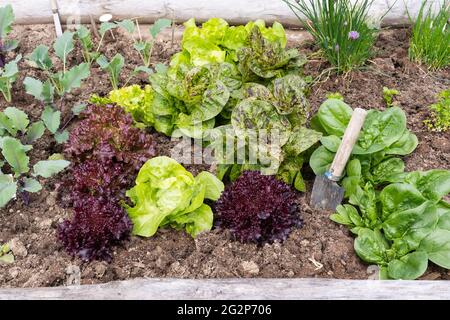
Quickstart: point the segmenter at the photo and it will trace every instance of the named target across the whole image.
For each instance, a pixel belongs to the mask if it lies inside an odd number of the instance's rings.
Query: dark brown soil
[[[225,277],[313,277],[359,279],[368,279],[371,275],[366,264],[362,263],[353,251],[353,239],[347,229],[330,221],[327,213],[313,210],[308,206],[309,192],[299,195],[301,214],[306,226],[293,232],[287,241],[261,247],[232,241],[226,231],[216,230],[193,239],[184,233],[168,229],[161,230],[151,239],[133,238],[123,246],[115,249],[113,262],[109,264],[102,262],[84,263],[67,255],[56,240],[56,226],[71,214],[69,210],[58,206],[54,189],[56,178],[46,182],[46,187],[40,194],[31,196],[31,201],[27,206],[20,198],[0,210],[0,243],[12,241],[16,260],[13,264],[0,265],[0,287],[28,287],[99,283],[138,277],[220,278]],[[450,86],[450,69],[432,74],[407,60],[408,30],[382,31],[376,46],[376,55],[365,69],[344,76],[330,75],[314,87],[309,98],[314,112],[329,92],[340,92],[351,106],[382,109],[384,105],[382,95],[383,86],[398,89],[401,93],[395,100],[407,111],[409,128],[419,137],[420,145],[412,155],[406,158],[408,170],[425,170],[435,168],[450,169],[450,133],[428,133],[422,122],[428,115],[427,106],[435,102],[437,93]],[[88,99],[93,92],[101,95],[109,93],[110,85],[106,74],[97,68],[93,68],[89,79],[82,88],[67,96],[61,105],[67,117],[71,107]],[[16,26],[11,36],[21,41],[20,53],[26,57],[38,44],[51,45],[54,36],[51,28],[46,26]],[[25,75],[38,77],[42,75],[23,60],[20,64],[21,76],[14,87],[14,101],[10,104],[25,110],[35,121],[40,115],[42,108],[32,97],[24,93],[22,83]],[[139,62],[139,58],[132,48],[130,40],[116,33],[116,40],[108,38],[104,47],[109,57],[120,51],[126,58],[126,70],[122,74],[123,82]],[[31,153],[32,163],[46,158],[52,153],[61,151],[49,137],[43,137]],[[153,62],[166,62],[179,47],[168,42],[159,42],[155,48]],[[433,265],[423,279],[450,279],[450,272]],[[324,61],[311,61],[306,68],[306,73],[316,76],[328,67]],[[168,138],[154,134],[160,146],[160,154],[168,154],[171,144]],[[300,49],[309,54],[312,48],[307,43],[301,45]],[[130,83],[145,84],[145,78],[133,79]],[[2,98],[0,102],[0,111],[8,106]],[[72,56],[74,60],[79,60],[81,56],[78,52]],[[199,167],[187,166],[195,173]],[[313,181],[309,180],[308,185],[310,191]]]

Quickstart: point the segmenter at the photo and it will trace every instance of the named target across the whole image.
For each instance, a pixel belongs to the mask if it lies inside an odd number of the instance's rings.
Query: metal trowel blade
[[[344,189],[335,182],[331,180],[324,176],[317,176],[315,180],[312,192],[310,203],[311,206],[316,209],[335,211],[337,206],[341,204],[344,196]]]

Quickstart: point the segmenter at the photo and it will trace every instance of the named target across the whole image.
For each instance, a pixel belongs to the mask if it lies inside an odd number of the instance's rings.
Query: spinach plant
[[[363,187],[367,181],[376,184],[384,182],[389,174],[404,172],[404,163],[398,156],[408,155],[414,151],[418,144],[418,138],[406,128],[406,115],[400,107],[391,107],[384,111],[370,110],[368,114],[360,136],[353,150],[350,160],[357,159],[361,165],[361,183]],[[321,139],[322,146],[316,149],[311,156],[310,165],[316,175],[324,174],[330,167],[352,114],[352,108],[343,101],[336,99],[328,99],[321,106],[317,114],[311,119],[311,126],[325,135]],[[343,185],[349,187],[354,183],[350,174],[343,178]],[[352,172],[351,164],[355,162],[349,161],[347,167],[348,171]]]
[[[49,54],[49,48],[44,45],[39,45],[32,53],[29,58],[30,64],[43,71],[47,79],[43,82],[40,80],[30,77],[26,77],[24,81],[25,88],[27,93],[34,96],[38,100],[42,102],[45,107],[44,113],[42,115],[42,119],[50,132],[54,134],[58,143],[66,142],[68,135],[67,131],[57,132],[61,122],[61,112],[55,109],[55,96],[60,98],[61,104],[65,94],[69,93],[74,89],[80,87],[83,80],[89,77],[90,73],[90,64],[84,63],[69,68],[68,58],[70,53],[74,50],[74,40],[73,42],[74,33],[66,31],[63,35],[56,40],[53,46],[55,54],[62,63],[62,70],[57,70],[52,61]]]
[[[355,252],[366,262],[379,264],[380,270],[380,278],[385,279],[415,279],[419,277],[427,270],[428,260],[444,268],[450,269],[450,205],[442,199],[450,192],[450,170],[433,170],[425,172],[419,171],[394,175],[388,180],[393,182],[379,192],[369,182],[364,189],[357,186],[351,197],[350,204],[346,204],[337,208],[337,213],[332,215],[331,219],[341,224],[347,225],[357,236],[355,240]]]
[[[64,169],[69,165],[68,161],[57,159],[42,160],[33,165],[33,169],[30,171],[30,159],[27,154],[33,147],[33,143],[40,138],[41,138],[45,131],[44,121],[39,121],[31,124],[27,115],[22,111],[13,107],[9,107],[0,113],[0,148],[1,152],[0,163],[0,208],[5,206],[9,201],[17,196],[17,194],[23,195],[25,200],[27,199],[27,193],[33,193],[38,192],[43,188],[37,178],[39,177],[48,178]]]
[[[426,271],[429,260],[445,268],[450,268],[450,204],[443,200],[446,195],[450,193],[450,170],[433,170],[425,172],[404,172],[405,164],[398,156],[407,155],[414,151],[418,143],[417,137],[406,128],[406,116],[399,107],[391,107],[383,111],[370,110],[357,143],[354,148],[342,182],[348,203],[339,206],[330,218],[335,222],[348,226],[356,236],[354,247],[359,257],[365,261],[380,266],[380,279],[416,279]],[[310,164],[316,174],[323,174],[330,166],[352,113],[352,109],[341,100],[329,99],[319,109],[318,113],[312,120],[312,126],[325,134],[321,139],[322,145],[311,155]]]

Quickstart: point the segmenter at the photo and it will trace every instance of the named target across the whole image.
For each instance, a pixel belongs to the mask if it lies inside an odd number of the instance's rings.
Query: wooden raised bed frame
[[[205,280],[179,279],[138,278],[130,280],[113,282],[104,284],[43,288],[0,288],[0,300],[17,299],[169,299],[288,299],[373,299],[377,300],[390,299],[450,299],[450,282],[445,280],[425,281],[387,281],[365,280],[311,279],[209,279]],[[77,16],[83,22],[89,22],[89,13],[96,17],[105,13],[117,13],[113,18],[118,19],[136,17],[135,13],[139,11],[140,21],[150,23],[161,17],[168,17],[181,22],[195,15],[200,22],[214,16],[216,12],[220,12],[220,16],[233,23],[244,23],[249,20],[261,18],[269,22],[277,20],[289,26],[298,26],[298,22],[282,1],[264,0],[249,0],[244,3],[239,0],[220,1],[216,0],[196,0],[187,2],[182,0],[157,1],[158,3],[133,0],[123,1],[100,0],[96,1],[58,0],[63,22],[69,22]],[[53,23],[49,0],[35,0],[31,2],[19,0],[10,0],[6,2],[12,4],[16,15],[16,24]],[[408,17],[400,0],[387,17],[386,24],[393,26],[408,23]],[[309,37],[305,32],[288,32],[287,33],[291,41],[298,41]],[[373,9],[378,12],[385,10],[392,1],[377,0]],[[411,15],[416,14],[421,0],[412,0],[407,2]],[[176,37],[181,37],[181,30],[177,30]],[[162,36],[170,37],[171,33],[167,32]]]

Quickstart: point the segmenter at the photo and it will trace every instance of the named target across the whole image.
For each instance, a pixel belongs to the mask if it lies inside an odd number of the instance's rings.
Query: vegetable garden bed
[[[9,242],[16,261],[11,264],[0,264],[0,287],[43,287],[82,284],[96,284],[142,277],[162,278],[166,277],[203,279],[236,277],[369,279],[374,277],[374,270],[356,256],[353,247],[354,237],[346,227],[337,224],[329,219],[329,213],[312,209],[308,204],[314,175],[310,168],[305,165],[306,192],[296,194],[300,214],[303,220],[303,227],[294,230],[283,243],[265,244],[261,246],[234,241],[228,231],[217,228],[208,233],[202,233],[194,239],[186,233],[172,229],[161,229],[151,238],[134,237],[113,249],[112,263],[97,261],[86,263],[67,254],[57,240],[57,226],[72,215],[71,209],[60,207],[56,188],[62,180],[69,178],[66,172],[45,181],[44,190],[27,198],[19,197],[0,210],[0,244]],[[430,72],[408,60],[409,29],[386,29],[379,34],[374,56],[363,70],[349,72],[346,76],[332,74],[326,75],[311,88],[308,98],[313,116],[329,93],[339,92],[350,106],[384,110],[383,87],[394,88],[401,93],[393,99],[405,110],[408,129],[418,136],[419,144],[415,152],[404,158],[407,170],[450,169],[450,133],[429,131],[423,121],[429,117],[428,106],[436,102],[437,95],[450,86],[450,68],[434,72]],[[92,95],[106,96],[112,90],[108,75],[97,66],[92,66],[90,75],[81,88],[66,94],[61,105],[62,119],[70,119],[73,105],[88,101]],[[20,76],[13,87],[13,102],[0,101],[0,112],[12,105],[26,112],[32,121],[39,120],[43,107],[21,87],[26,75],[44,80],[41,73],[23,60],[19,62]],[[17,26],[9,36],[20,41],[20,54],[27,57],[40,44],[51,46],[54,40],[54,30],[52,25]],[[116,30],[113,38],[107,33],[103,53],[111,57],[118,51],[125,57],[125,67],[120,75],[121,81],[125,81],[140,62],[140,58],[132,47],[132,41],[126,33]],[[56,144],[53,137],[46,133],[29,153],[31,164],[63,151],[61,145]],[[152,65],[169,62],[173,54],[180,50],[179,39],[174,42],[163,36],[153,50]],[[297,42],[299,38],[309,39],[303,31],[290,32],[288,45],[310,56],[317,49],[308,41]],[[156,144],[156,154],[169,156],[174,143],[165,135],[149,130]],[[310,58],[304,69],[304,73],[315,78],[329,67],[321,58]],[[450,272],[431,263],[421,280],[450,279]],[[79,47],[70,55],[69,64],[82,63],[82,54]],[[187,165],[186,169],[195,174],[212,168],[205,165]],[[148,83],[147,76],[140,76],[129,82],[144,85]],[[69,131],[77,127],[78,121],[71,121]]]

